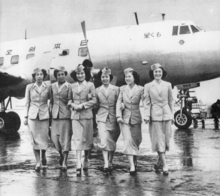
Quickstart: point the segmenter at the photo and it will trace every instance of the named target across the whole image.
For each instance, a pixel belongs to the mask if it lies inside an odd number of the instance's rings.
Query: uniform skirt
[[[141,125],[142,124],[134,124],[136,125],[120,123],[120,128],[122,133],[124,144],[123,149],[123,153],[129,155],[138,155],[139,151],[139,146],[142,140]]]
[[[52,121],[51,134],[51,138],[53,143],[55,147],[58,151],[70,151],[71,149],[71,143],[72,131],[71,120],[69,119],[53,119]]]
[[[118,123],[116,122],[110,123],[112,122],[108,121],[106,122],[98,122],[98,131],[101,144],[102,145],[106,147],[101,150],[110,151],[115,151],[116,149],[116,143],[120,134],[120,131]]]
[[[172,133],[171,125],[171,121],[169,120],[167,121],[151,121],[149,124],[149,130],[151,141],[152,147],[152,151],[155,152],[162,152],[169,151],[170,145],[170,140]]]
[[[72,121],[73,139],[73,149],[76,150],[89,150],[92,148],[93,142],[93,119],[87,119],[77,120],[73,119]]]
[[[39,120],[38,118],[36,119],[28,119],[28,127],[30,135],[32,141],[33,149],[38,150],[46,150],[48,148],[49,134],[49,119],[43,120]]]

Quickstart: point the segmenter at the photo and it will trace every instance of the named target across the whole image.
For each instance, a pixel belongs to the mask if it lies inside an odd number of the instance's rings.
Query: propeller
[[[88,41],[86,35],[86,25],[84,20],[82,23],[81,21],[81,25],[84,36],[86,44],[87,44],[87,49],[89,57],[90,62],[91,60],[90,54],[88,46]]]

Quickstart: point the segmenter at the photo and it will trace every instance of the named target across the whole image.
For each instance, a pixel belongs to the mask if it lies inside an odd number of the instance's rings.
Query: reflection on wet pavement
[[[151,152],[151,145],[147,125],[143,124],[143,141],[140,147],[140,155],[138,159],[138,172],[136,177],[130,176],[128,172],[129,169],[127,157],[121,153],[123,144],[122,138],[120,135],[114,160],[114,171],[107,175],[102,172],[103,166],[103,160],[101,152],[93,149],[90,155],[90,163],[89,170],[83,173],[81,177],[76,177],[75,166],[75,152],[71,150],[68,161],[68,168],[67,172],[62,172],[58,163],[59,159],[58,154],[51,144],[47,152],[48,168],[39,172],[34,172],[35,160],[27,128],[23,125],[18,133],[12,136],[0,134],[0,195],[25,195],[121,195],[181,195],[218,195],[220,191],[220,130],[213,130],[213,124],[212,120],[207,120],[205,129],[200,128],[185,130],[178,130],[173,125],[173,136],[171,142],[171,151],[167,153],[167,159],[170,170],[169,176],[165,177],[161,174],[154,173],[153,166],[157,158],[156,154]]]

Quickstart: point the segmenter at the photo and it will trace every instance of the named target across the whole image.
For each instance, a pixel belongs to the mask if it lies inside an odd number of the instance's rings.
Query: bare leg
[[[34,154],[36,159],[36,167],[40,167],[41,165],[40,154],[40,150],[35,150],[34,148],[33,152],[34,150]]]
[[[137,156],[135,155],[133,156],[134,162],[135,168],[137,164]]]
[[[81,164],[82,152],[81,150],[77,150],[76,152],[77,164],[77,168],[81,168]]]
[[[156,165],[158,166],[162,165],[161,156],[160,157],[160,152],[158,152],[158,157]]]
[[[102,153],[103,153],[104,164],[104,168],[108,168],[109,165],[108,160],[108,153],[109,155],[108,151],[104,151],[103,149]]]
[[[135,171],[134,160],[133,155],[127,155],[129,161],[130,167],[130,171]]]
[[[64,151],[63,154],[63,160],[62,167],[67,167],[67,160],[69,151]]]
[[[63,157],[62,150],[60,150],[59,152],[60,156],[59,163],[62,167],[63,161]]]
[[[166,171],[168,170],[168,168],[165,157],[165,153],[163,152],[159,152],[159,157],[161,161],[163,166],[163,170]]]
[[[112,166],[113,157],[114,155],[114,151],[109,151],[108,156],[109,166],[113,167]]]

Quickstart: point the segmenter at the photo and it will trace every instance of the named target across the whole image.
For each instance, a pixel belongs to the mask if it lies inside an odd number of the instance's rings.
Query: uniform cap
[[[126,75],[130,72],[133,72],[135,70],[131,68],[126,68],[124,71],[124,75]]]
[[[106,75],[111,75],[111,69],[107,68],[103,68],[105,69],[102,69],[102,73]]]
[[[162,68],[162,65],[158,64],[160,63],[156,63],[152,65],[151,66],[151,70],[153,71],[158,68]]]
[[[81,64],[80,64],[76,67],[75,71],[78,72],[80,72],[84,70],[86,68]]]

